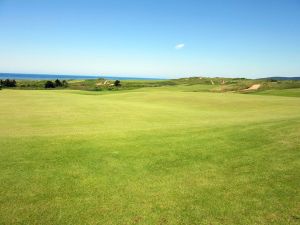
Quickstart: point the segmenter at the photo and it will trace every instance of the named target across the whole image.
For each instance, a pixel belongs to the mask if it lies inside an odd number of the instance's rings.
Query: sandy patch
[[[250,90],[258,90],[261,86],[261,84],[253,84],[252,86],[246,89],[245,90],[245,91]]]

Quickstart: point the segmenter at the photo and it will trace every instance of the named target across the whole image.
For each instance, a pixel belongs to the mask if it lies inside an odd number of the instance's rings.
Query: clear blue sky
[[[0,0],[0,72],[43,73],[66,74],[96,74],[159,77],[205,76],[250,77],[275,76],[300,76],[300,0],[161,0],[97,0]]]

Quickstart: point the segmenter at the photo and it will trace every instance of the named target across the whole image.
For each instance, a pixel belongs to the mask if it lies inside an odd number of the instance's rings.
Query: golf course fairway
[[[1,109],[0,114],[0,224],[55,224],[60,225],[91,224],[184,224],[188,225],[197,224],[229,225],[234,224],[300,224],[300,97],[227,93],[192,92],[173,89],[153,88],[145,88],[131,91],[94,92],[69,90],[0,90]]]

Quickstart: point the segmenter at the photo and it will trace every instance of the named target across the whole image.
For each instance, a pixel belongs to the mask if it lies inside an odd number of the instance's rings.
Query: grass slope
[[[142,89],[126,92],[109,92],[112,94],[94,92],[63,90],[50,91],[2,90],[0,94],[1,107],[0,116],[0,224],[242,224],[299,224],[300,218],[299,172],[300,166],[300,103],[299,98],[261,95],[249,95],[226,93],[192,92],[179,91],[170,87],[166,89]]]
[[[296,88],[292,89],[275,89],[260,91],[253,94],[266,95],[273,95],[278,96],[295,97],[300,97],[300,88]]]

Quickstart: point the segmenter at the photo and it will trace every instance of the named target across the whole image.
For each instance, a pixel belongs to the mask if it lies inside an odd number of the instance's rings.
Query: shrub
[[[62,83],[63,86],[66,87],[68,86],[68,84],[66,80],[63,80]]]
[[[51,81],[46,81],[45,86],[45,88],[55,88],[55,84]]]
[[[15,80],[5,79],[7,80],[2,81],[4,80],[0,80],[0,85],[3,87],[16,87],[16,83],[17,84]]]
[[[117,86],[121,86],[121,82],[118,80],[117,79],[114,83],[114,86],[119,87]]]
[[[59,87],[63,86],[62,82],[58,79],[56,79],[55,82],[55,87]]]

